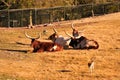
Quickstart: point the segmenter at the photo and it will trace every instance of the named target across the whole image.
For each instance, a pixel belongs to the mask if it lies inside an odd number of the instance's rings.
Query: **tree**
[[[94,3],[96,4],[108,2],[120,1],[118,0],[58,0],[60,1],[56,0],[0,0],[0,10],[4,9],[8,9],[8,5],[10,9],[14,9],[29,8],[46,8],[50,7],[63,6],[69,6],[76,5],[85,4]]]
[[[25,8],[33,8],[35,5],[35,1],[33,0],[1,0],[0,3],[0,9],[7,9],[9,7],[11,9]]]
[[[92,3],[94,1],[92,0],[75,0],[78,6],[80,4],[85,4]]]
[[[9,9],[11,5],[9,3],[7,0],[5,1],[6,0],[1,0],[0,3],[0,10],[3,9]]]

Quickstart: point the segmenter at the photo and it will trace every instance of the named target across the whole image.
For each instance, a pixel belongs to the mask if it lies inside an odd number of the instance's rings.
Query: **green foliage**
[[[93,0],[75,0],[77,1],[77,5],[81,4],[85,4],[92,3]]]
[[[26,26],[30,24],[30,12],[32,12],[32,21],[31,21],[33,24],[34,25],[47,23],[54,22],[60,20],[58,21],[78,19],[86,17],[89,17],[93,15],[101,15],[115,12],[119,12],[120,8],[120,3],[106,3],[104,4],[88,4],[75,6],[61,7],[57,7],[41,9],[37,8],[29,9],[18,9],[14,10],[14,9],[7,11],[9,10],[6,10],[0,11],[0,26],[6,26],[10,27],[8,26],[15,27]]]
[[[5,3],[10,4],[10,9],[19,9],[23,8],[21,9],[26,8],[46,8],[50,7],[63,6],[67,6],[78,5],[82,4],[95,3],[96,4],[109,2],[120,1],[118,0],[58,0],[60,1],[56,0],[0,0],[0,10],[4,9],[8,9],[8,6],[3,2],[7,2]]]

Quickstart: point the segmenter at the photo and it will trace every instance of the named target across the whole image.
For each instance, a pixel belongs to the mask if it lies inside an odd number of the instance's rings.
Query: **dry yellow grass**
[[[63,30],[67,30],[71,34],[72,30],[69,23],[73,22],[78,30],[82,30],[85,29],[84,33],[86,37],[90,39],[94,39],[98,42],[100,46],[99,49],[95,50],[75,50],[71,49],[65,50],[58,52],[51,52],[35,53],[37,54],[31,53],[27,53],[27,51],[33,49],[29,47],[30,42],[31,41],[24,36],[24,31],[27,31],[31,36],[35,36],[37,32],[41,32],[45,29],[47,29],[48,33],[46,35],[42,35],[42,40],[43,40],[49,36],[53,31],[51,26],[47,27],[41,27],[33,29],[19,28],[8,28],[10,29],[5,28],[0,29],[0,80],[5,80],[9,79],[13,80],[17,79],[18,80],[120,80],[120,29],[120,13],[112,13],[114,14],[110,14],[102,16],[91,18],[87,18],[79,20],[70,21],[64,22],[60,22],[61,24],[60,26],[55,28],[59,31],[59,34],[66,36],[63,31]],[[95,62],[95,68],[93,73],[91,74],[88,68],[88,63],[91,57],[96,57]]]

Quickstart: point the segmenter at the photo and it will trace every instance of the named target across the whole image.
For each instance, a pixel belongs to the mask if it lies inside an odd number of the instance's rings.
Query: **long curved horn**
[[[33,39],[39,39],[40,37],[40,33],[37,34],[39,35],[35,38]]]
[[[53,27],[54,32],[57,33],[57,30]]]
[[[67,35],[72,38],[73,38],[73,36],[69,34],[65,31],[64,31],[66,35]]]
[[[25,32],[25,36],[30,39],[39,39],[40,38],[40,34],[38,34],[38,37],[34,38],[30,36]]]
[[[26,33],[24,33],[27,38],[32,39],[34,39],[30,36],[25,32]]]
[[[77,32],[81,33],[85,32],[85,29],[84,29],[80,31]]]
[[[78,31],[79,35],[80,36],[84,36],[85,29],[81,30],[83,31]]]
[[[72,22],[71,27],[73,29],[75,29],[73,24]]]

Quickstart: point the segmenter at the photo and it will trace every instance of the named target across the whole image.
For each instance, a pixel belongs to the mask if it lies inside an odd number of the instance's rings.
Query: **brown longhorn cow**
[[[38,37],[34,38],[30,36],[25,32],[25,36],[30,39],[31,39],[31,45],[33,48],[33,52],[42,52],[46,51],[50,52],[59,51],[63,50],[63,47],[60,45],[56,43],[50,42],[43,42],[36,40],[40,38],[40,34],[39,33]]]
[[[58,33],[55,28],[53,28],[54,32],[53,34],[48,37],[48,39],[53,41],[54,43],[56,39],[57,38],[59,37]]]

